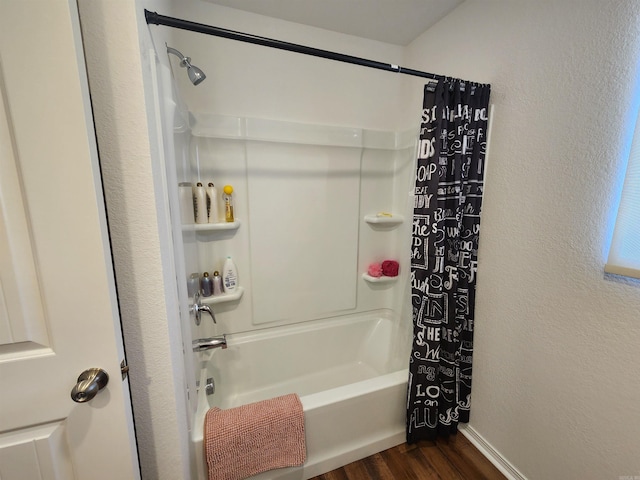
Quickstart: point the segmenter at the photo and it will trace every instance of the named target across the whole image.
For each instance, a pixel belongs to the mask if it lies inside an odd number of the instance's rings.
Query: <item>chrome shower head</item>
[[[187,68],[188,76],[193,85],[197,85],[205,80],[206,76],[202,70],[196,66],[191,64],[191,60],[190,57],[185,57],[182,53],[175,49],[167,46],[167,53],[173,54],[177,56],[181,59],[180,66]]]

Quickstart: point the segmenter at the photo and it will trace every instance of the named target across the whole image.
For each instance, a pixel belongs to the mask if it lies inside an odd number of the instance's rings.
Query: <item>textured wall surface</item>
[[[178,326],[172,320],[177,317],[168,303],[171,299],[172,275],[163,259],[170,255],[161,213],[164,202],[156,197],[156,185],[158,181],[157,149],[150,139],[150,123],[154,117],[147,117],[145,106],[152,92],[144,86],[149,84],[148,51],[150,44],[139,45],[139,29],[147,29],[138,17],[144,8],[126,0],[94,1],[79,1],[85,49],[103,179],[126,353],[130,369],[129,375],[142,478],[163,480],[187,478],[189,467],[186,414],[182,384],[181,342]],[[145,3],[162,8],[161,1],[151,0]]]
[[[604,277],[603,271],[637,108],[640,4],[632,0],[608,1],[518,2],[469,0],[410,45],[407,62],[413,67],[492,84],[493,117],[479,256],[476,337],[471,425],[528,479],[613,479],[640,474],[640,347],[640,283]]]

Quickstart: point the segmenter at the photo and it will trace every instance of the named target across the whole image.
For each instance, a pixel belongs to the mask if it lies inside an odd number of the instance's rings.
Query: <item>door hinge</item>
[[[120,365],[122,378],[123,381],[128,377],[129,367],[126,362],[126,359],[123,359]]]

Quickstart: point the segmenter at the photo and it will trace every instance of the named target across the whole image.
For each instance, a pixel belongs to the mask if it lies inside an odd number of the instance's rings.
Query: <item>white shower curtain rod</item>
[[[375,61],[353,56],[329,51],[255,35],[189,21],[163,15],[145,10],[145,16],[147,24],[162,25],[205,34],[279,49],[328,59],[403,74],[437,80],[447,78],[443,76],[386,63]]]

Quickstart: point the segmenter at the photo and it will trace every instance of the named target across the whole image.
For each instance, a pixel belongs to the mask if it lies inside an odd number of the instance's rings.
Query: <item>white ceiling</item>
[[[403,46],[408,44],[465,0],[205,0],[211,3],[329,30]]]

